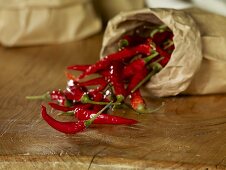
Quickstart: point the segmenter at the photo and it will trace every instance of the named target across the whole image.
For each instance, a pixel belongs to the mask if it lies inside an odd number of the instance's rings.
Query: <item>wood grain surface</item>
[[[164,102],[164,106],[159,110],[152,114],[139,115],[129,110],[116,110],[114,114],[136,119],[140,122],[138,125],[130,126],[94,126],[83,133],[72,135],[67,135],[57,132],[46,124],[40,116],[40,109],[41,101],[29,101],[24,98],[28,95],[38,95],[46,92],[46,91],[65,87],[66,83],[64,72],[67,65],[76,64],[86,64],[93,63],[97,60],[101,45],[102,33],[85,40],[58,45],[44,46],[38,46],[22,48],[6,48],[0,47],[0,97],[0,169],[117,169],[226,169],[226,95],[192,96],[181,96],[165,98],[157,98],[147,97],[145,98],[149,106],[154,108],[159,106]],[[63,119],[72,119],[72,117],[65,117],[61,116],[56,118]]]

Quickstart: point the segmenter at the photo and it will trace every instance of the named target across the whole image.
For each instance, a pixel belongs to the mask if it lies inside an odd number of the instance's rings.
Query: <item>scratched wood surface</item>
[[[156,107],[160,105],[164,102],[164,106],[154,114],[138,115],[128,110],[117,110],[115,114],[136,119],[140,122],[138,125],[130,126],[95,126],[82,133],[75,135],[66,135],[58,132],[48,126],[40,117],[40,101],[29,101],[25,100],[25,95],[36,95],[41,94],[49,90],[65,87],[66,79],[64,75],[65,67],[74,63],[81,64],[86,64],[95,62],[98,58],[98,54],[100,50],[102,35],[100,34],[79,42],[74,42],[58,45],[28,47],[24,48],[6,48],[0,47],[0,130],[0,169],[87,169],[198,169],[226,169],[226,95],[194,96],[181,96],[165,98],[156,98],[146,97],[149,107]],[[71,118],[60,117],[60,119],[73,119]]]

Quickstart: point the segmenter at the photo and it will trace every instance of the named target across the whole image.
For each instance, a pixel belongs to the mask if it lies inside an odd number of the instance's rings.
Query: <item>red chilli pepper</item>
[[[51,100],[58,101],[60,103],[64,103],[66,99],[65,94],[60,90],[55,90],[51,92],[50,93]]]
[[[163,31],[165,32],[160,32],[156,33],[153,37],[153,41],[158,45],[162,45],[164,41],[166,41],[168,39],[172,39],[173,37],[173,33],[170,31]]]
[[[142,67],[144,68],[135,74],[134,75],[131,79],[130,83],[128,85],[127,89],[127,93],[131,93],[131,89],[132,91],[139,83],[141,81],[147,76],[148,72],[148,71],[147,67]]]
[[[110,65],[109,72],[107,78],[109,82],[111,82],[114,89],[114,93],[116,96],[118,100],[123,100],[126,96],[127,95],[125,87],[122,76],[123,64],[118,62],[112,62],[111,67]]]
[[[169,61],[171,59],[166,57],[164,58],[159,62],[162,67],[164,67]]]
[[[88,94],[93,101],[103,101],[101,100],[105,97],[104,96],[101,92],[97,91],[93,90],[95,91],[90,91]]]
[[[99,85],[95,91],[100,91],[104,89],[107,85],[108,84],[104,77],[100,77],[92,79],[82,82],[79,82],[78,85],[81,86],[90,86]]]
[[[157,56],[159,55],[157,54],[159,53],[155,52],[153,54],[147,57],[143,58],[139,58],[133,61],[128,65],[124,67],[123,72],[122,74],[124,78],[127,78],[132,76],[136,73],[143,69],[147,63]]]
[[[158,46],[156,46],[156,50],[160,55],[164,57],[169,58],[172,56],[164,50],[163,50]]]
[[[87,126],[86,123],[86,121],[82,120],[83,121],[73,122],[61,122],[56,120],[47,114],[46,107],[44,106],[42,106],[42,111],[41,111],[43,119],[52,127],[57,130],[64,133],[69,134],[74,134],[85,130]]]
[[[101,110],[97,113],[91,119],[85,120],[81,120],[77,122],[61,122],[56,120],[47,114],[46,107],[42,105],[42,108],[41,113],[43,118],[50,126],[59,131],[68,134],[73,134],[84,131],[87,127],[89,127],[98,116],[107,108],[112,104],[110,103],[107,105]]]
[[[139,35],[126,35],[122,37],[123,38],[119,40],[118,44],[120,49],[127,46],[133,46],[144,43],[146,40],[146,38],[138,36]]]
[[[65,112],[71,111],[76,109],[79,108],[87,109],[91,107],[91,104],[81,104],[79,103],[74,105],[70,107],[64,106],[51,102],[48,103],[53,109]]]
[[[92,93],[92,91],[88,92],[86,88],[84,86],[80,86],[77,84],[73,84],[75,85],[69,86],[67,87],[67,91],[65,91],[65,94],[67,98],[73,101],[84,103],[95,104],[100,105],[104,105],[108,104],[108,102],[96,101],[95,101],[91,99],[90,98],[89,93]]]
[[[121,124],[130,125],[138,123],[139,122],[133,119],[122,118],[122,117],[110,115],[105,113],[103,113],[97,117],[94,121],[93,123],[96,124],[119,124],[117,125]],[[87,120],[91,118],[96,114],[95,111],[84,109],[76,109],[75,112],[75,117],[79,120]]]
[[[90,97],[92,101],[98,102],[103,101],[104,96],[101,92],[94,90],[95,91],[90,91],[88,94]],[[93,104],[92,106],[94,107],[92,108],[94,111],[98,111],[102,109],[103,107],[103,105]]]
[[[86,70],[76,79],[77,81],[85,77],[86,76],[108,68],[111,65],[112,61],[122,61],[125,59],[130,58],[138,54],[142,54],[149,55],[151,51],[151,47],[149,45],[145,44],[143,44],[133,47],[126,48],[122,50],[115,53],[109,55],[100,60],[94,64],[92,65]]]
[[[72,74],[66,71],[65,72],[65,76],[66,76],[68,80],[72,80],[76,82],[76,77]]]
[[[74,85],[72,86],[68,86],[66,91],[65,92],[66,97],[71,100],[80,101],[82,97],[86,92],[86,89],[83,87],[78,85]]]
[[[131,98],[130,100],[132,108],[136,111],[141,112],[142,112],[146,109],[146,105],[144,100],[141,95],[139,90],[138,88],[135,92],[131,93]]]
[[[45,93],[45,94],[38,96],[27,96],[26,99],[33,100],[42,100],[49,101],[47,100],[56,101],[62,105],[67,105],[69,103],[68,100],[65,95],[63,91],[59,90],[53,90],[53,91]]]

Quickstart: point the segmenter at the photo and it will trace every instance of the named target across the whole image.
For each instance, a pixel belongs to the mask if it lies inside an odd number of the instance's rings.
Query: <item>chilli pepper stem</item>
[[[26,99],[31,100],[50,100],[50,96],[49,92],[46,93],[42,95],[34,96],[26,96]]]
[[[128,108],[133,110],[139,114],[149,114],[160,110],[165,104],[164,102],[162,103],[161,104],[161,105],[155,108],[151,109],[152,108],[147,108],[139,110],[136,110],[133,108],[128,104],[125,105],[128,107]]]
[[[155,74],[155,70],[152,71],[139,83],[137,85],[134,89],[131,90],[131,93],[133,93],[139,88],[147,81]]]
[[[84,122],[84,123],[86,127],[89,127],[96,118],[105,110],[112,105],[112,102],[109,103],[103,108],[99,111],[91,118],[85,121]]]
[[[163,48],[165,50],[172,46],[174,43],[172,40],[168,40],[168,44]]]
[[[102,105],[107,105],[110,103],[108,102],[94,101],[90,99],[88,95],[86,94],[84,94],[81,99],[80,101],[83,103],[93,104]],[[112,101],[111,105],[120,105],[121,103],[117,101],[113,103]]]
[[[153,51],[153,54],[145,58],[144,59],[145,63],[147,63],[160,54],[156,51]]]
[[[131,91],[131,93],[133,93],[139,88],[146,82],[154,75],[159,72],[162,68],[160,64],[156,62],[157,63],[153,63],[153,67],[152,65],[153,70],[140,82],[137,84],[138,85],[134,87]]]
[[[155,29],[150,33],[151,38],[152,37],[158,32],[163,32],[166,28],[167,30],[167,26],[163,24],[164,25],[162,25]]]

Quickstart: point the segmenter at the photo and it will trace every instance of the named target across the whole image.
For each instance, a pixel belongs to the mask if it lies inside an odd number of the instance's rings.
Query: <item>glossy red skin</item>
[[[143,67],[143,69],[138,72],[137,71],[135,75],[134,73],[134,75],[131,79],[131,80],[128,85],[127,89],[127,93],[129,94],[131,93],[131,89],[132,91],[139,83],[141,81],[146,77],[149,71],[147,68],[148,67]]]
[[[91,107],[91,104],[82,104],[78,103],[80,104],[76,104],[74,105],[69,107],[60,105],[55,103],[50,102],[48,103],[53,109],[65,112],[72,111],[78,108],[80,108],[87,109]]]
[[[124,67],[123,72],[122,74],[124,78],[128,78],[132,76],[137,72],[140,71],[144,66],[145,68],[146,62],[143,60],[145,59],[139,58],[135,60],[131,62],[131,63]]]
[[[160,55],[161,56],[165,58],[170,58],[171,56],[172,55],[166,52],[166,51],[162,49],[158,46],[156,46],[156,50]]]
[[[82,120],[77,122],[61,122],[56,120],[50,116],[48,114],[46,110],[46,107],[44,106],[42,106],[42,110],[41,113],[43,118],[50,126],[58,131],[68,134],[76,134],[76,133],[84,131],[86,129],[85,122],[86,121]]]
[[[72,86],[68,86],[66,91],[65,92],[66,98],[70,100],[80,101],[82,97],[84,94],[85,92],[86,94],[86,89],[84,87],[76,85]]]
[[[144,110],[146,105],[145,106],[145,102],[141,95],[139,90],[137,90],[131,94],[131,100],[130,98],[131,105],[134,110]]]
[[[52,101],[56,101],[62,105],[66,105],[65,104],[67,100],[65,94],[60,90],[52,90],[54,91],[50,92],[50,98]]]
[[[99,77],[97,78],[91,79],[83,82],[79,82],[78,85],[81,86],[92,86],[97,85],[98,87],[94,90],[100,91],[104,89],[107,85],[107,82],[104,77]]]
[[[130,125],[138,123],[136,120],[132,119],[123,118],[118,116],[115,116],[104,113],[103,113],[97,117],[94,121],[93,123],[96,124],[121,124]],[[91,116],[96,114],[96,112],[92,110],[82,109],[78,109],[76,110],[75,111],[75,115],[78,120],[87,120],[91,118],[93,117]]]
[[[79,80],[90,74],[95,73],[102,70],[109,68],[110,64],[111,66],[112,61],[122,61],[126,59],[130,58],[138,54],[140,54],[149,55],[151,51],[151,47],[149,45],[145,44],[141,44],[133,47],[124,48],[124,49],[115,53],[113,53],[105,57],[98,61],[94,64],[92,65],[79,76],[77,80]]]
[[[108,80],[112,85],[114,89],[114,93],[117,97],[117,95],[121,95],[125,97],[127,95],[123,79],[122,72],[123,68],[123,64],[118,62],[112,62],[112,64],[111,64],[107,74],[106,77]]]
[[[103,101],[104,99],[104,95],[100,92],[96,90],[92,91],[91,92],[90,90],[89,95],[91,99],[92,100],[96,102]],[[92,108],[93,110],[97,112],[101,110],[101,109],[105,106],[96,104],[94,105],[93,103]]]
[[[172,41],[173,37],[173,33],[170,31],[166,31],[162,32],[159,32],[154,35],[153,40],[154,41],[156,45],[161,46],[164,44],[162,43],[169,39],[171,39]]]

